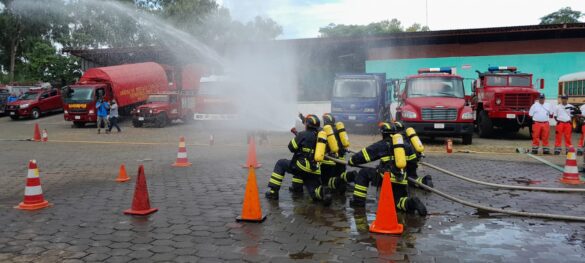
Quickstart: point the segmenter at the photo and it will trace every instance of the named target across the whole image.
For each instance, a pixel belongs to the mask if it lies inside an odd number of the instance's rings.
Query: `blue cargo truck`
[[[336,74],[334,83],[333,94],[331,102],[331,111],[337,120],[344,122],[346,128],[363,128],[365,129],[376,128],[379,121],[391,121],[390,109],[391,99],[392,101],[391,91],[393,90],[390,86],[394,85],[395,81],[387,80],[385,73],[357,73],[355,74]]]

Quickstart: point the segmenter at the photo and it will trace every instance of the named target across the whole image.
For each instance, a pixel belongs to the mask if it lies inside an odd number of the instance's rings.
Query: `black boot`
[[[531,153],[531,154],[535,155],[538,154],[538,147],[533,147]]]
[[[427,186],[433,188],[434,186],[432,179],[433,178],[429,175],[427,175],[423,177],[422,183]]]
[[[349,203],[351,207],[356,208],[361,208],[365,207],[365,200],[361,199],[362,198],[357,198],[353,197],[350,201]]]
[[[577,156],[582,156],[583,154],[583,149],[582,148],[578,148],[577,151]]]
[[[546,155],[550,155],[550,149],[548,148],[544,148],[543,146],[543,154]]]
[[[322,201],[324,206],[330,206],[332,202],[332,198],[330,189],[327,187],[323,187],[322,190]]]
[[[409,212],[413,212],[417,211],[420,216],[426,216],[427,214],[427,210],[425,206],[420,200],[418,197],[409,197],[406,203],[406,210]]]
[[[289,189],[289,192],[296,194],[302,194],[303,192],[303,187],[301,186],[291,186],[287,189]]]
[[[270,189],[265,193],[265,197],[268,199],[274,200],[278,200],[279,199],[279,195],[278,190],[272,189],[272,188]]]
[[[554,151],[554,155],[560,155],[561,151],[561,148],[559,148],[555,147]]]

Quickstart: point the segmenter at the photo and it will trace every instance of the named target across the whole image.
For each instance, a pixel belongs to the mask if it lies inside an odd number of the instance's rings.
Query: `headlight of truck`
[[[417,118],[417,114],[415,112],[409,111],[403,111],[402,113],[402,117],[405,118],[409,119],[413,119]]]
[[[137,113],[140,113],[142,111],[139,109],[138,108]]]
[[[152,108],[149,112],[151,115],[153,112]]]
[[[22,104],[18,107],[20,107],[20,109],[25,109],[29,107],[29,104]]]
[[[501,99],[499,98],[498,97],[495,101],[496,105],[500,105],[501,103]]]
[[[89,110],[89,114],[94,114],[96,112],[93,110]]]
[[[64,110],[64,114],[68,114],[68,111],[66,110]]]
[[[473,119],[474,115],[473,117],[473,112],[465,112],[467,113],[463,113],[461,117],[464,120],[468,120]]]
[[[373,108],[365,108],[364,111],[366,113],[371,113],[375,112],[375,109]]]

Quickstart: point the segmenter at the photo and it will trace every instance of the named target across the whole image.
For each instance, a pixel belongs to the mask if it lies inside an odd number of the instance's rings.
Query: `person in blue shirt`
[[[108,114],[108,110],[110,107],[109,103],[102,98],[104,97],[100,97],[97,102],[96,104],[97,118],[97,133],[100,134],[100,130],[103,124],[103,127],[106,131],[107,132],[109,124],[108,123],[108,117],[107,119]]]
[[[7,99],[7,103],[13,102],[18,100],[18,96],[14,93],[12,93]]]

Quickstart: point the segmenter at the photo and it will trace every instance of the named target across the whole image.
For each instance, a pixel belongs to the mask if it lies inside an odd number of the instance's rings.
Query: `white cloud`
[[[425,10],[426,0],[412,0],[406,1],[388,0],[265,0],[222,0],[223,5],[229,8],[234,18],[244,21],[249,20],[257,15],[267,16],[272,18],[284,27],[284,38],[314,37],[318,36],[318,29],[331,23],[340,24],[366,24],[386,19],[398,18],[406,26],[417,22],[424,25],[426,20]],[[430,28],[435,30],[523,25],[537,24],[540,17],[564,7],[569,6],[577,10],[584,11],[583,0],[562,0],[548,1],[514,0],[428,0],[428,20]]]

